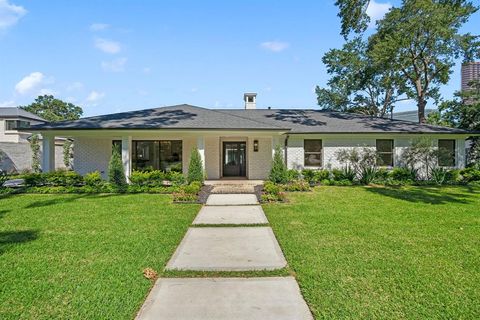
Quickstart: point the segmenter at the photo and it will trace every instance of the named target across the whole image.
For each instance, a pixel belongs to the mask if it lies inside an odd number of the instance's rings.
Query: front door
[[[246,177],[246,142],[223,142],[223,177]]]

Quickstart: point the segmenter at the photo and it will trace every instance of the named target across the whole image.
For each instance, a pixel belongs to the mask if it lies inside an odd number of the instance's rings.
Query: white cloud
[[[0,31],[5,30],[10,27],[16,24],[28,11],[21,6],[9,3],[9,0],[0,0]]]
[[[142,69],[143,73],[148,74],[152,73],[151,72],[151,68],[147,67],[145,67]]]
[[[39,90],[38,95],[55,95],[58,93],[52,89],[48,88],[43,88]]]
[[[118,58],[111,61],[105,62],[104,60],[101,64],[101,66],[104,71],[115,72],[123,72],[125,69],[125,65],[127,61],[127,58],[123,57],[122,58]]]
[[[290,44],[286,42],[276,41],[268,41],[260,44],[260,46],[264,49],[275,52],[280,52],[286,49],[290,46]]]
[[[386,3],[381,3],[377,2],[374,0],[370,0],[369,4],[366,11],[367,14],[370,18],[370,22],[369,27],[371,28],[375,27],[375,22],[378,20],[382,19],[392,6],[392,4],[388,2]]]
[[[12,107],[16,107],[17,105],[14,101],[10,100],[12,101],[8,101],[0,102],[0,107],[3,108]]]
[[[26,76],[16,84],[15,89],[16,92],[23,95],[33,91],[43,84],[45,80],[45,76],[40,72],[32,72],[32,73]]]
[[[105,30],[111,26],[109,24],[101,23],[92,23],[89,28],[90,30],[95,32],[96,31],[101,31]]]
[[[86,101],[89,102],[96,102],[101,99],[105,96],[105,93],[101,92],[100,92],[93,90],[93,92],[92,90],[88,96],[87,95]]]
[[[94,42],[95,47],[100,50],[106,53],[113,54],[119,53],[121,51],[121,47],[120,43],[111,40],[100,38],[96,38]]]

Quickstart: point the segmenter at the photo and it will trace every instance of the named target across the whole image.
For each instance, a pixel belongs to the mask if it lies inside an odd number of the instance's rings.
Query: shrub
[[[318,183],[324,180],[328,180],[330,177],[330,173],[328,170],[322,169],[324,170],[315,170],[314,173],[314,182]]]
[[[362,170],[360,174],[360,178],[359,181],[363,184],[367,185],[373,182],[375,179],[377,175],[377,171],[376,167],[364,167],[366,168],[362,168]]]
[[[375,179],[379,181],[386,181],[389,177],[389,172],[388,170],[384,168],[381,168],[377,170],[376,174]]]
[[[197,182],[203,183],[204,182],[204,178],[203,165],[200,153],[196,147],[195,146],[192,150],[189,165],[188,171],[187,180],[188,183]]]
[[[301,171],[304,178],[307,182],[312,183],[314,182],[315,175],[315,171],[311,169],[305,169]]]
[[[417,170],[412,168],[401,167],[397,167],[390,171],[389,175],[393,180],[402,181],[413,181],[417,180]]]
[[[474,167],[469,167],[464,169],[463,168],[460,172],[461,177],[462,176],[463,181],[468,182],[480,181],[480,170],[479,170]]]
[[[175,192],[172,194],[174,203],[175,202],[197,202],[198,200],[198,196],[195,194],[187,193],[184,191],[178,191],[180,192]]]
[[[308,182],[304,180],[298,180],[290,182],[283,186],[284,191],[295,192],[310,191],[310,186]]]
[[[32,172],[37,173],[41,172],[40,155],[40,150],[39,135],[37,134],[31,134],[29,142],[32,154]]]
[[[183,187],[179,190],[181,191],[185,192],[184,193],[197,195],[200,191],[201,187],[202,186],[200,182],[196,181],[188,185],[182,186]]]
[[[172,182],[172,184],[177,186],[185,184],[186,182],[185,176],[182,173],[174,171],[170,171],[166,173],[166,179]]]
[[[46,181],[46,177],[45,174],[39,173],[26,173],[23,178],[26,186],[28,186],[32,187],[45,185]]]
[[[120,149],[119,147],[115,147],[112,153],[111,158],[109,163],[108,172],[109,182],[114,185],[118,187],[124,187],[126,184],[126,179],[122,161],[121,156]]]
[[[165,179],[165,174],[164,172],[159,170],[145,171],[135,171],[137,170],[133,171],[130,177],[130,183],[134,185],[145,186],[162,186]]]
[[[279,183],[282,184],[287,183],[288,179],[287,173],[287,169],[283,159],[282,150],[280,146],[276,146],[275,149],[273,161],[269,176],[269,180],[275,183]]]
[[[445,182],[453,183],[457,183],[461,181],[460,172],[461,171],[457,169],[454,169],[446,171]]]
[[[286,196],[284,192],[280,192],[277,194],[262,194],[261,197],[261,201],[264,202],[282,202],[286,200]]]
[[[337,152],[336,153],[337,160],[341,163],[343,163],[348,170],[354,170],[356,177],[360,177],[360,180],[366,180],[362,176],[368,173],[376,172],[378,156],[377,151],[374,149],[367,147],[359,148],[355,147],[350,149],[343,149]]]
[[[287,180],[290,182],[301,179],[301,174],[298,170],[292,169],[288,170],[287,171]]]
[[[349,181],[353,182],[356,178],[356,173],[350,166],[346,166],[342,169],[336,169],[332,170],[333,179],[336,181],[348,180]]]
[[[263,187],[264,192],[267,193],[272,194],[276,194],[282,191],[281,187],[278,185],[270,181],[266,181]]]
[[[8,176],[6,171],[0,169],[0,188],[2,187],[5,182],[6,181],[8,180]]]
[[[447,170],[441,167],[436,167],[438,168],[433,168],[431,171],[431,177],[432,181],[439,185],[441,185],[445,183],[446,178],[447,174]]]
[[[94,187],[99,185],[102,183],[102,179],[101,175],[99,171],[93,171],[95,172],[87,173],[84,177],[84,181],[87,186],[89,186]]]
[[[52,186],[78,186],[83,184],[83,177],[79,174],[73,171],[58,170],[60,171],[56,171],[42,174],[44,177],[45,184]]]

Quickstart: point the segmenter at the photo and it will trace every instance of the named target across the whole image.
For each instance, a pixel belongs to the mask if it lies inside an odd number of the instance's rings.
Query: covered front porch
[[[42,132],[44,137],[43,144],[42,165],[43,171],[52,171],[55,160],[55,154],[49,151],[56,135],[74,139],[74,157],[73,164],[74,170],[82,174],[99,171],[105,178],[108,172],[108,164],[113,148],[120,148],[127,179],[133,170],[172,170],[187,173],[191,152],[196,147],[200,154],[203,162],[207,180],[227,179],[232,180],[262,180],[268,177],[275,145],[283,143],[282,133],[258,131],[182,131],[162,130],[124,131],[90,130],[85,131]]]

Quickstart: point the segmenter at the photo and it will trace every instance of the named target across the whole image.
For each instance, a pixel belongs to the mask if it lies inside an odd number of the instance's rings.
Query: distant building
[[[469,89],[469,83],[474,80],[480,80],[480,61],[476,61],[478,62],[471,62],[463,63],[461,67],[461,91],[465,91]]]
[[[418,111],[416,110],[412,110],[410,111],[398,112],[394,112],[392,118],[396,120],[401,120],[415,122],[419,123],[418,115]],[[425,115],[427,118],[429,114],[436,111],[436,109],[425,109]]]
[[[32,134],[21,129],[28,129],[32,125],[36,125],[46,123],[46,120],[36,115],[19,108],[13,107],[2,107],[0,110],[0,169],[9,172],[20,172],[26,170],[31,170],[32,164],[32,153],[30,147],[29,138]],[[58,159],[55,164],[55,168],[65,168],[63,161],[63,144],[66,139],[57,138],[55,142],[55,152]],[[40,146],[42,149],[42,143],[40,140]]]

